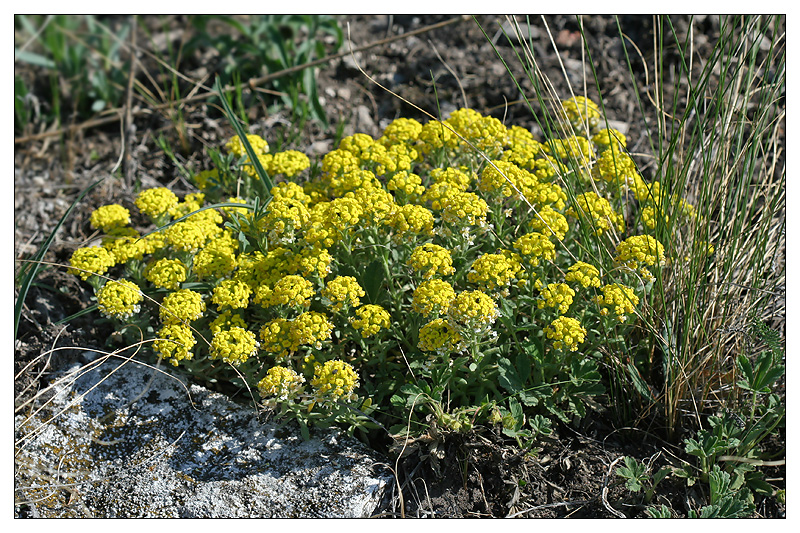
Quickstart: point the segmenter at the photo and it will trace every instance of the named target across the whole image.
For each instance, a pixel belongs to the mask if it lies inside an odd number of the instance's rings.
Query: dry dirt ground
[[[397,464],[403,494],[391,493],[386,516],[478,517],[515,515],[527,517],[613,517],[611,505],[629,516],[642,516],[642,509],[625,503],[625,492],[609,468],[622,455],[653,459],[654,467],[664,463],[666,454],[680,449],[646,432],[614,427],[601,412],[576,427],[559,426],[553,437],[540,442],[537,456],[520,454],[500,432],[488,429],[465,436],[448,436],[435,454],[428,445],[415,448]],[[466,105],[514,124],[534,129],[538,127],[520,98],[520,92],[476,23],[468,17],[416,35],[415,30],[451,20],[453,16],[343,16],[343,26],[355,48],[398,35],[402,38],[323,64],[318,73],[319,91],[332,124],[345,120],[345,133],[362,132],[378,136],[382,127],[398,116],[428,120],[420,111],[368,80],[359,67],[383,86],[435,115]],[[14,206],[14,253],[17,260],[33,253],[81,190],[100,177],[107,176],[120,159],[121,139],[119,122],[15,144]],[[79,317],[62,326],[55,323],[87,306],[91,290],[61,268],[47,268],[27,298],[15,348],[15,372],[53,346],[101,346],[110,333],[95,324],[92,316]],[[192,189],[154,142],[157,135],[164,135],[183,158],[199,169],[204,146],[218,146],[233,134],[231,126],[203,101],[183,106],[188,135],[182,143],[166,111],[137,113],[129,166],[144,187],[166,185],[181,193]],[[643,121],[631,91],[632,87],[615,21],[609,17],[585,18],[586,33],[609,118],[626,127],[634,149],[644,142]],[[584,67],[578,23],[574,17],[531,18],[538,66],[548,73],[560,97],[569,97],[569,84],[584,93]],[[72,251],[93,239],[87,218],[94,208],[113,202],[132,204],[132,189],[121,180],[110,178],[92,192],[57,234],[47,260],[65,265]],[[332,148],[332,133],[309,123],[292,147],[313,156]],[[165,20],[145,17],[140,21],[164,41],[171,38],[176,46],[190,27],[186,17],[176,16]],[[644,52],[652,47],[652,20],[648,17],[621,17],[622,31]],[[254,105],[252,118],[258,132],[272,144],[287,114],[266,115],[263,106]],[[38,380],[47,378],[45,364],[39,360],[15,382],[15,397],[23,399],[35,392]],[[695,42],[699,55],[710,45],[718,29],[714,18],[694,19]],[[499,30],[503,17],[477,17],[504,56],[511,57],[512,50]],[[675,510],[686,515],[686,487],[665,485],[661,493]],[[180,71],[191,79],[201,79],[207,68],[201,58],[185,57]],[[645,75],[641,60],[634,60],[634,73],[644,87]],[[760,516],[779,516],[782,509],[758,509]],[[14,65],[17,72],[35,79],[37,72]],[[585,94],[596,99],[598,89],[589,81]],[[520,80],[525,80],[517,61],[510,63]],[[523,81],[522,90],[531,95],[530,82]],[[686,31],[685,21],[679,20],[678,31]],[[556,55],[547,33],[559,47]],[[70,357],[70,351],[61,351],[57,357]]]

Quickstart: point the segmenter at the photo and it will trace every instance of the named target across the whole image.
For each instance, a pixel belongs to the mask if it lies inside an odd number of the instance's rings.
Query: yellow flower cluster
[[[499,195],[505,198],[520,200],[520,194],[530,202],[534,189],[538,184],[538,180],[534,175],[512,163],[495,159],[491,164],[487,164],[479,176],[477,186],[480,191],[489,194]]]
[[[356,307],[360,305],[360,297],[364,297],[365,293],[363,289],[355,278],[351,276],[337,276],[329,281],[321,292],[321,296],[329,301],[331,309],[335,312],[341,311],[344,307]]]
[[[174,366],[178,365],[181,360],[191,360],[193,357],[192,349],[197,342],[190,327],[180,323],[165,324],[159,331],[153,345],[153,350],[159,357],[168,361]]]
[[[125,320],[140,312],[140,303],[144,297],[137,285],[127,280],[118,280],[120,281],[109,280],[96,294],[98,308],[105,317],[123,320]]]
[[[230,233],[226,232],[208,241],[204,247],[194,256],[192,264],[192,271],[196,274],[199,279],[219,279],[233,272],[237,265],[237,261],[236,252],[238,248],[238,242],[233,239]]]
[[[166,215],[170,209],[178,204],[178,198],[173,192],[163,186],[158,188],[152,188],[141,191],[137,196],[134,203],[141,212],[152,219],[156,220]]]
[[[533,138],[533,134],[528,130],[515,125],[510,127],[507,135],[508,149],[503,151],[501,159],[507,161],[527,170],[533,170],[537,163],[536,157],[540,155],[544,150],[544,146]]]
[[[515,278],[522,268],[519,256],[513,252],[503,251],[504,252],[493,254],[484,254],[478,257],[473,263],[470,270],[467,275],[467,281],[476,285],[482,290],[493,291],[498,288],[502,289],[508,287]]]
[[[422,206],[414,204],[405,204],[407,205],[398,206],[385,221],[385,224],[394,230],[394,242],[401,243],[408,236],[425,235],[432,236],[434,223],[434,215],[430,210]]]
[[[90,219],[90,223],[92,227],[107,233],[113,229],[125,226],[130,222],[130,211],[119,204],[111,204],[100,207],[92,212]]]
[[[513,246],[519,253],[523,257],[534,267],[539,265],[539,260],[552,261],[555,259],[555,245],[544,234],[537,232],[532,232],[521,236],[514,241]]]
[[[436,184],[449,184],[450,186],[462,191],[466,191],[469,187],[473,180],[472,176],[466,172],[472,172],[464,169],[450,167],[446,168],[435,168],[430,171],[429,176],[430,180]],[[436,209],[440,209],[440,207],[436,207]]]
[[[351,172],[357,171],[361,165],[358,156],[349,151],[341,149],[337,149],[329,152],[323,156],[321,163],[321,169],[328,180],[333,190],[337,182],[335,178]]]
[[[351,325],[360,332],[362,337],[367,338],[377,334],[380,330],[389,328],[391,324],[391,317],[387,311],[381,306],[370,304],[365,304],[355,310],[356,318],[350,318]]]
[[[507,130],[499,120],[493,117],[484,116],[472,109],[462,108],[453,112],[446,121],[456,132],[478,149],[492,157],[499,155],[507,141]]]
[[[389,175],[403,171],[410,171],[414,162],[418,157],[418,151],[406,144],[391,145],[388,149],[384,149],[381,144],[376,144],[373,149],[370,159],[376,163],[375,168],[375,173],[380,176]]]
[[[527,191],[526,197],[529,202],[536,206],[551,206],[557,210],[563,210],[566,204],[567,196],[561,187],[554,183],[544,183],[537,183],[531,190]]]
[[[556,308],[559,314],[563,315],[567,312],[571,304],[576,293],[566,283],[552,283],[540,288],[541,301],[540,299],[537,305],[540,310],[546,307]]]
[[[581,325],[579,321],[573,318],[561,316],[557,318],[549,325],[544,330],[547,338],[553,340],[553,347],[557,350],[565,349],[569,351],[573,351],[577,350],[578,345],[584,342],[586,334],[586,330]]]
[[[293,274],[282,277],[269,291],[269,296],[266,302],[259,303],[275,306],[282,305],[293,307],[304,308],[310,306],[310,300],[314,293],[314,286],[312,282],[298,275]]]
[[[287,248],[277,247],[268,251],[266,255],[257,254],[253,259],[246,257],[232,278],[241,280],[249,284],[254,293],[254,302],[268,307],[271,296],[272,287],[282,278],[292,272],[291,264],[292,254]]]
[[[457,324],[470,330],[477,331],[484,331],[491,326],[499,315],[499,312],[495,303],[488,295],[481,291],[475,290],[471,291],[465,291],[458,293],[449,306],[448,313],[449,318]]]
[[[386,146],[377,142],[368,135],[362,133],[358,133],[342,139],[339,149],[353,154],[359,161],[364,163],[378,175],[390,174],[400,171],[410,171],[412,161],[417,158],[417,152],[405,143],[393,144]]]
[[[562,101],[562,112],[564,117],[578,130],[584,130],[588,126],[591,130],[599,123],[601,115],[600,110],[594,102],[583,96],[576,96],[569,99]]]
[[[102,247],[109,251],[114,257],[117,263],[122,264],[126,263],[132,259],[141,260],[147,251],[147,241],[141,238],[140,234],[132,228],[124,227],[118,227],[110,230],[102,239]]]
[[[423,154],[428,154],[434,151],[444,148],[451,150],[457,147],[459,139],[451,130],[452,126],[447,125],[437,120],[431,120],[423,125],[418,137],[418,142],[417,146]]]
[[[341,197],[328,202],[318,203],[311,210],[309,224],[305,233],[305,239],[309,244],[328,248],[338,241],[358,223],[363,214],[363,210],[357,201],[352,198]]]
[[[617,255],[614,259],[615,263],[631,270],[639,269],[639,272],[644,280],[650,282],[656,279],[647,267],[650,266],[664,264],[664,246],[654,238],[648,235],[637,235],[632,237],[629,237],[617,245]]]
[[[182,261],[175,259],[163,258],[149,264],[144,271],[144,277],[156,287],[171,290],[176,290],[187,278],[188,270]]]
[[[569,268],[567,273],[565,276],[565,280],[569,282],[574,282],[580,284],[583,288],[594,287],[600,287],[601,281],[600,283],[599,271],[595,266],[581,261],[578,261]]]
[[[611,128],[602,129],[592,137],[592,141],[600,153],[608,149],[614,149],[625,148],[627,145],[627,139],[622,133],[615,129]]]
[[[165,236],[168,244],[173,248],[180,251],[193,252],[197,252],[205,243],[208,237],[207,229],[205,225],[188,220],[174,224],[165,230]]]
[[[271,189],[270,193],[273,197],[273,201],[283,199],[291,199],[299,202],[306,206],[307,206],[311,203],[312,199],[304,190],[303,187],[293,182],[282,182],[277,184]]]
[[[634,175],[634,181],[632,189],[638,201],[644,203],[651,203],[658,205],[663,200],[660,182],[656,181],[648,184],[643,180],[639,174]]]
[[[419,175],[406,171],[402,171],[394,174],[389,180],[386,185],[387,190],[396,192],[400,198],[415,199],[423,194],[425,190]]]
[[[310,161],[308,157],[301,152],[294,150],[289,150],[274,154],[266,169],[270,175],[282,174],[289,178],[291,178],[310,167]]]
[[[262,398],[275,397],[281,402],[294,397],[301,393],[306,379],[290,368],[276,366],[269,369],[266,376],[258,382],[257,387]]]
[[[202,294],[196,292],[189,289],[182,289],[175,292],[168,294],[164,299],[160,308],[160,318],[164,324],[168,324],[187,323],[199,319],[206,310],[206,306]]]
[[[610,203],[604,198],[599,197],[595,192],[590,191],[576,196],[574,205],[567,209],[566,214],[579,219],[583,216],[589,216],[588,222],[594,230],[594,232],[598,237],[614,228],[620,232],[624,230],[624,218],[619,214],[614,211]]]
[[[417,120],[408,118],[401,117],[392,121],[384,130],[381,138],[376,141],[387,147],[396,144],[411,144],[415,142],[422,130],[423,126]]]
[[[302,345],[314,346],[317,350],[322,348],[322,342],[329,339],[334,326],[327,317],[319,312],[310,311],[301,314],[293,320],[291,333],[292,337],[292,351],[295,351]]]
[[[266,352],[274,356],[278,362],[282,361],[290,352],[294,352],[300,345],[293,342],[292,335],[292,321],[282,318],[277,318],[265,323],[261,328],[259,332],[259,336],[262,342],[262,349]]]
[[[251,287],[242,281],[233,279],[228,279],[220,282],[218,286],[213,289],[213,294],[211,300],[220,309],[229,308],[233,309],[246,308],[249,304],[249,299],[252,293]]]
[[[247,157],[241,166],[242,171],[253,180],[259,180],[260,178],[256,165]],[[267,153],[262,154],[257,154],[257,162],[266,173],[270,167],[271,167],[274,155]]]
[[[221,330],[215,334],[213,336],[209,350],[210,356],[214,359],[220,359],[229,364],[234,366],[238,366],[257,354],[259,345],[255,335],[251,332],[243,328],[237,326],[233,326],[228,329]]]
[[[118,263],[158,288],[173,291],[163,299],[159,315],[163,325],[153,346],[156,353],[173,364],[198,357],[196,368],[205,368],[206,356],[238,367],[250,383],[256,383],[267,408],[291,400],[291,412],[311,413],[316,404],[331,409],[334,401],[352,399],[359,380],[356,369],[321,349],[335,335],[334,353],[350,354],[355,342],[375,353],[387,349],[380,332],[427,323],[402,338],[415,338],[428,361],[419,361],[419,351],[405,352],[414,369],[469,347],[477,362],[487,339],[508,339],[503,331],[492,331],[502,309],[516,309],[501,299],[532,282],[539,295],[536,305],[523,311],[524,322],[548,318],[543,332],[554,350],[577,351],[588,333],[569,313],[577,290],[597,289],[590,304],[623,321],[639,302],[631,288],[615,284],[602,286],[599,268],[586,262],[564,263],[577,221],[591,224],[597,235],[623,233],[624,219],[606,198],[624,201],[624,190],[613,187],[619,178],[640,202],[629,205],[649,229],[660,202],[673,213],[692,216],[693,206],[661,192],[659,183],[646,184],[625,149],[627,138],[615,129],[600,129],[599,108],[588,99],[578,97],[562,102],[563,113],[573,128],[562,138],[539,143],[531,132],[468,109],[457,109],[445,122],[395,119],[377,140],[366,134],[352,134],[322,158],[320,168],[305,179],[295,178],[310,167],[308,156],[293,150],[270,154],[267,142],[256,134],[246,136],[267,174],[286,177],[272,187],[269,203],[257,198],[247,179],[231,203],[247,203],[247,207],[205,208],[205,194],[188,194],[181,201],[166,188],[149,189],[136,196],[136,207],[158,224],[187,217],[143,239],[130,225],[130,214],[120,205],[105,206],[92,213],[91,225],[105,233],[102,246],[73,254],[72,267],[103,273]],[[223,169],[200,172],[193,180],[215,202],[237,192],[222,190],[246,175],[256,177],[255,167],[237,136],[225,144],[242,174]],[[96,294],[103,315],[124,320],[138,312],[143,293],[132,282],[109,283]],[[650,236],[627,238],[616,248],[616,266],[642,270],[664,261],[664,248]],[[385,307],[362,302],[366,293],[354,276],[338,275],[366,269],[377,257],[388,262],[383,286],[392,291]],[[211,343],[197,350],[192,325]],[[570,203],[562,186],[573,183],[579,187]],[[474,157],[470,145],[479,148],[489,160]],[[532,333],[520,325],[523,342]],[[149,261],[143,272],[135,260]],[[582,162],[577,170],[569,158]],[[588,316],[582,308],[572,315]],[[414,310],[405,322],[402,313]]]
[[[180,218],[200,209],[203,205],[206,196],[202,193],[196,193],[194,194],[187,194],[182,202],[179,202],[168,210],[170,216],[174,219]],[[193,218],[196,220],[205,219],[209,217],[214,217],[221,221],[215,213],[214,211],[207,211]]]
[[[293,272],[298,273],[306,277],[316,276],[322,279],[331,272],[331,265],[333,258],[326,248],[313,248],[305,248],[300,253],[293,256],[289,262],[290,270]]]
[[[116,262],[114,255],[104,248],[100,247],[86,247],[76,249],[73,253],[70,259],[71,268],[67,272],[71,274],[79,276],[84,281],[93,275],[104,275],[111,267],[115,266]]]
[[[626,267],[632,270],[640,266],[651,266],[664,263],[665,259],[663,245],[654,238],[646,235],[631,236],[617,246],[616,251],[615,263]]]
[[[545,155],[532,161],[531,172],[535,175],[540,182],[551,182],[557,175],[565,173],[570,169],[562,162],[547,155]]]
[[[649,205],[642,208],[641,213],[641,218],[644,225],[649,229],[655,229],[656,226],[659,219],[663,220],[664,224],[669,223],[670,217],[659,210],[657,210],[653,205]]]
[[[441,218],[444,223],[459,225],[463,227],[470,226],[476,226],[483,227],[486,223],[486,216],[488,212],[488,204],[475,193],[451,190],[449,194],[440,200],[442,207]]]
[[[247,153],[240,137],[237,135],[232,137],[225,145],[228,152],[233,154],[238,158],[245,157]],[[246,138],[256,154],[265,154],[269,152],[269,145],[262,137],[252,134],[247,134]]]
[[[422,275],[423,279],[430,279],[437,275],[442,276],[452,275],[455,271],[453,266],[450,252],[441,246],[430,243],[427,243],[414,249],[407,263],[414,271]]]
[[[142,253],[146,255],[155,253],[166,247],[166,239],[163,232],[155,232],[141,238],[135,245],[141,247]]]
[[[328,360],[324,364],[315,366],[314,372],[314,376],[311,381],[311,385],[314,389],[316,398],[320,401],[331,401],[350,400],[354,390],[359,384],[359,379],[357,374],[351,365],[345,362],[338,360]]]
[[[463,344],[463,340],[457,329],[446,320],[442,318],[437,318],[421,327],[419,332],[418,347],[421,350],[427,352],[435,352],[441,355],[445,355],[462,350]]]
[[[639,174],[631,157],[624,153],[616,150],[606,150],[600,154],[592,168],[592,176],[597,179],[601,179],[609,183],[620,186],[634,187],[634,177]]]
[[[384,223],[398,206],[389,192],[378,186],[368,186],[347,193],[345,197],[355,200],[361,207],[363,211],[363,216],[361,217],[360,228],[375,227]]]
[[[434,314],[439,315],[446,313],[451,303],[455,297],[455,292],[451,284],[445,281],[437,279],[430,279],[422,282],[413,293],[413,297],[412,306],[414,310],[426,317]]]
[[[240,314],[229,309],[227,309],[220,313],[218,317],[209,324],[209,328],[212,334],[215,334],[223,330],[227,330],[234,326],[247,329],[247,324]]]
[[[601,307],[601,313],[604,317],[609,314],[609,310],[613,310],[620,322],[625,322],[627,314],[633,313],[636,305],[638,305],[639,301],[632,288],[616,283],[601,286],[602,295],[598,295],[595,300]]]
[[[530,224],[530,228],[548,237],[554,236],[559,241],[563,240],[566,234],[569,230],[568,222],[565,216],[548,205],[539,209]]]
[[[368,155],[370,150],[375,144],[375,140],[369,135],[362,133],[355,133],[355,134],[342,138],[338,149],[347,151],[359,158],[364,158]]]
[[[554,139],[544,145],[544,150],[560,159],[570,159],[580,163],[587,162],[594,159],[594,150],[589,140],[581,136],[571,136],[561,139]]]

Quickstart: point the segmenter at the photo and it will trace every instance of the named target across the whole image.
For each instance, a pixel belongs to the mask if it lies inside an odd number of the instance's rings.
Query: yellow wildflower
[[[125,226],[130,222],[130,211],[119,204],[111,204],[100,207],[91,213],[90,219],[90,223],[93,228],[98,229],[104,232],[108,232],[111,230]]]

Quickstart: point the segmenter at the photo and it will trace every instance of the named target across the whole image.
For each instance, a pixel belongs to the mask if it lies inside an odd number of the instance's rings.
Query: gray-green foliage
[[[84,117],[120,105],[128,73],[127,56],[122,47],[130,30],[129,23],[121,23],[112,34],[101,18],[90,15],[15,15],[15,26],[25,42],[15,44],[15,60],[44,69],[50,80],[50,94],[37,96],[47,103],[48,120],[61,120],[60,110],[73,111]],[[21,129],[31,119],[28,104],[33,87],[27,86],[21,79],[15,81],[15,100],[16,126]]]
[[[343,44],[343,34],[335,18],[327,15],[254,15],[246,17],[216,16],[199,15],[191,18],[196,31],[194,36],[187,44],[187,50],[212,47],[220,53],[219,75],[224,84],[231,83],[235,76],[244,81],[302,65],[323,57],[329,53],[326,47],[325,36],[331,36],[333,41],[331,48],[333,53]],[[304,120],[310,116],[327,126],[327,115],[319,102],[315,69],[307,68],[275,79],[270,82],[274,90],[279,92],[282,105],[294,112],[295,118]],[[207,29],[211,20],[225,23],[234,33],[211,34]]]

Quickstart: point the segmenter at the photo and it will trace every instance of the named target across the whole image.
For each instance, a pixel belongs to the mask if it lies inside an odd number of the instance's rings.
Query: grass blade
[[[228,101],[218,76],[215,82],[215,90],[218,94],[227,117],[229,121],[233,126],[243,145],[259,177],[258,181],[261,186],[264,199],[268,199],[273,185],[272,181],[263,168],[259,160],[247,138],[247,134],[242,127]]]
[[[38,250],[31,261],[28,265],[20,268],[18,279],[20,279],[18,296],[15,302],[14,311],[14,337],[16,340],[23,303],[24,304],[27,294],[41,267],[39,262],[42,261],[53,241],[57,232],[72,212],[75,207],[82,201],[84,197],[106,179],[102,178],[82,191],[66,211],[48,237]]]

